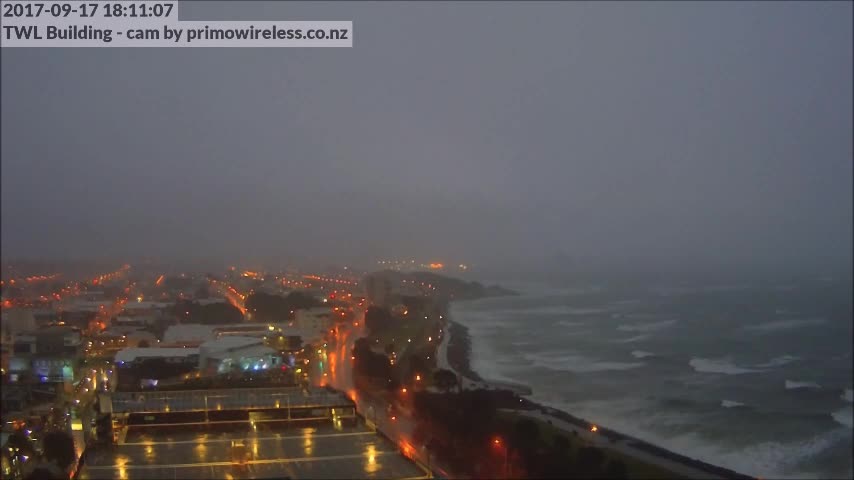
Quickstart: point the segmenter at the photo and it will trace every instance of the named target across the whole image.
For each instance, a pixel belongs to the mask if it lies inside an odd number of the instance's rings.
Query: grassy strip
[[[605,464],[612,460],[623,462],[626,466],[629,479],[648,479],[652,478],[666,480],[676,480],[682,477],[673,472],[624,454],[618,451],[605,447],[600,447],[605,457]],[[573,435],[572,432],[565,431],[540,419],[505,411],[499,411],[498,416],[500,420],[512,426],[518,420],[524,418],[532,420],[537,424],[540,434],[540,440],[543,445],[552,445],[555,436],[561,435],[569,439],[571,443],[571,455],[576,455],[579,448],[591,445],[582,437]]]

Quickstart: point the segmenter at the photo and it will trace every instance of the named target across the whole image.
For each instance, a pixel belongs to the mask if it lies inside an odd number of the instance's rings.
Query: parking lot
[[[347,427],[335,428],[329,421],[321,425],[306,427],[290,425],[263,424],[213,428],[184,427],[180,428],[143,427],[130,429],[123,444],[95,449],[87,457],[79,479],[221,478],[226,479],[247,478],[424,478],[424,473],[399,453],[397,447],[359,424]],[[233,462],[235,451],[232,446],[234,440],[243,442],[246,461],[243,466]]]

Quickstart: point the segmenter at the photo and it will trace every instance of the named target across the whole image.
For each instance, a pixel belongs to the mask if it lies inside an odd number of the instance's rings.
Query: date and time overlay
[[[0,45],[4,48],[37,47],[264,47],[352,47],[352,21],[179,21],[180,1],[0,1]]]

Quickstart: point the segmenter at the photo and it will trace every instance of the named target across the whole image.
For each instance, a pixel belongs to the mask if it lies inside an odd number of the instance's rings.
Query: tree
[[[521,418],[515,423],[511,438],[511,442],[516,449],[523,449],[532,446],[538,442],[540,433],[539,428],[535,421],[529,418]]]
[[[546,478],[571,478],[573,471],[573,467],[570,454],[570,441],[565,435],[556,435],[553,439],[551,448],[545,456],[544,460],[540,463],[543,471],[539,472],[539,476]]]
[[[147,340],[144,339],[139,341],[137,346],[140,348],[149,348],[150,346],[150,344],[148,340]]]
[[[172,308],[173,314],[183,322],[190,323],[193,317],[196,317],[201,306],[198,302],[194,302],[189,300],[177,300]]]
[[[112,440],[111,433],[112,435],[112,420],[110,414],[105,414],[100,416],[96,420],[96,433],[98,441],[101,442],[106,443]]]
[[[243,314],[239,309],[228,303],[213,303],[207,305],[201,306],[197,311],[195,315],[191,315],[191,320],[195,322],[211,325],[232,324],[243,322]]]
[[[161,285],[161,288],[165,290],[185,290],[191,287],[193,282],[193,279],[189,277],[172,276],[164,277],[164,280]]]
[[[314,296],[298,291],[294,291],[289,293],[286,299],[288,304],[289,310],[294,310],[311,308],[320,306],[321,304]]]
[[[31,456],[33,453],[33,448],[32,443],[22,431],[16,430],[15,432],[11,433],[7,440],[8,447],[17,450],[15,450],[17,454]]]
[[[438,369],[434,374],[434,382],[438,388],[447,393],[457,384],[457,378],[455,374],[451,371],[446,369]]]
[[[388,343],[385,347],[385,349],[384,350],[387,355],[393,355],[391,354],[395,352],[395,347],[394,343]]]
[[[416,375],[421,375],[430,370],[430,366],[423,356],[417,352],[416,352],[406,356],[406,364],[407,368],[406,370],[407,378],[412,378]]]
[[[210,294],[209,289],[207,285],[201,285],[196,291],[194,295],[194,298],[201,299],[206,299],[210,297]]]
[[[67,471],[76,459],[76,453],[73,439],[66,431],[52,431],[45,434],[42,441],[43,449],[43,455],[46,461],[51,462],[60,467],[63,471]]]
[[[375,334],[384,330],[392,325],[393,319],[389,310],[383,307],[377,306],[370,306],[365,313],[365,324],[370,332]]]
[[[259,321],[282,321],[291,318],[291,312],[298,310],[316,307],[322,305],[314,296],[298,291],[294,291],[285,296],[271,294],[264,292],[253,292],[247,298],[245,304],[246,309],[254,315]]]
[[[363,337],[356,340],[354,344],[353,350],[353,354],[357,359],[367,356],[371,352],[371,348],[369,340]]]
[[[603,453],[599,448],[593,447],[583,447],[578,450],[577,457],[577,465],[578,473],[584,478],[588,478],[601,476],[602,472],[602,467],[606,458]]]
[[[628,478],[627,467],[622,461],[618,460],[610,460],[607,465],[605,472],[605,477],[609,479],[613,479],[622,480]]]
[[[520,455],[528,471],[532,471],[536,464],[535,459],[536,447],[539,441],[540,437],[539,427],[535,421],[529,418],[521,418],[515,424],[510,436],[510,444]]]

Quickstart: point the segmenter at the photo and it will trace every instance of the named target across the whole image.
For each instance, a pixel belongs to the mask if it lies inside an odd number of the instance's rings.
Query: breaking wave
[[[854,428],[854,423],[852,423],[852,406],[848,406],[837,411],[831,414],[832,418],[838,423],[849,428]]]
[[[556,325],[559,325],[565,327],[575,327],[584,325],[584,323],[582,322],[577,322],[565,320],[561,320],[556,323]]]
[[[676,320],[666,320],[664,321],[640,324],[623,325],[617,326],[617,330],[627,332],[650,332],[659,330],[670,326],[676,323]]]
[[[639,350],[635,350],[631,352],[632,356],[639,359],[647,357],[654,356],[654,354],[650,352],[647,352]]]
[[[726,359],[715,359],[693,358],[689,361],[689,365],[697,372],[702,373],[711,373],[732,375],[761,372],[761,370],[738,367]]]
[[[803,327],[821,325],[827,321],[822,318],[808,318],[806,319],[791,319],[774,321],[753,325],[744,326],[745,330],[763,333],[799,328]]]
[[[630,343],[637,342],[643,340],[644,340],[650,337],[650,335],[644,334],[640,335],[639,335],[623,339],[618,339],[613,341],[616,343]]]
[[[785,387],[787,390],[798,389],[820,389],[821,387],[817,383],[808,381],[804,382],[805,381],[797,381],[785,380]]]
[[[768,368],[781,366],[795,361],[800,360],[800,357],[789,355],[785,355],[771,359],[767,362],[760,364],[756,365],[756,367],[761,368]]]
[[[637,362],[632,363],[603,361],[576,355],[567,355],[559,353],[535,353],[523,355],[525,359],[531,362],[536,366],[561,371],[568,371],[576,373],[589,373],[613,370],[626,370],[641,367],[645,363]]]

